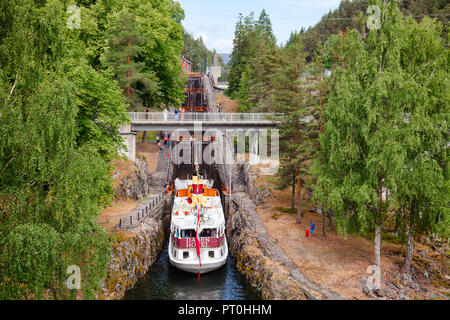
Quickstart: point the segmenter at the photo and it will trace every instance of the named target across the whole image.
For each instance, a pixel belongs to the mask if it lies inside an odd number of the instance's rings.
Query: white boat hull
[[[198,258],[194,260],[187,260],[175,258],[173,255],[173,247],[172,242],[169,242],[169,258],[171,265],[183,271],[195,274],[203,274],[214,271],[222,267],[226,264],[228,255],[228,247],[225,239],[223,247],[224,253],[222,257],[216,258],[202,259],[200,267]],[[207,250],[206,248],[202,248],[202,250]],[[195,251],[195,249],[188,249],[191,250]],[[178,250],[183,250],[182,248]]]

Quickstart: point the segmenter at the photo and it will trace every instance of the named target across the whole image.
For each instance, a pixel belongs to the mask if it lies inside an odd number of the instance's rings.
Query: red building
[[[192,63],[187,59],[183,56],[181,57],[182,59],[182,67],[184,72],[191,72],[192,70]]]

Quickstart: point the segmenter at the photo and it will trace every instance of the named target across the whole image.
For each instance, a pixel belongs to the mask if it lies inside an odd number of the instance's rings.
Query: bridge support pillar
[[[120,154],[125,156],[130,160],[135,161],[136,159],[136,132],[132,131],[132,129],[131,125],[127,125],[119,128],[119,132],[122,137],[124,141],[125,146],[127,147],[127,150],[122,150],[124,149],[118,150]]]
[[[257,130],[251,130],[249,131],[250,141],[250,154],[249,156],[250,164],[255,165],[260,163],[259,150],[258,151],[259,143],[259,134]]]

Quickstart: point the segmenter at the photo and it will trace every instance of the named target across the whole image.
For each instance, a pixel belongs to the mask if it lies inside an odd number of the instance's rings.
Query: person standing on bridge
[[[168,111],[166,107],[163,112],[163,118],[166,123],[167,121],[168,115]]]

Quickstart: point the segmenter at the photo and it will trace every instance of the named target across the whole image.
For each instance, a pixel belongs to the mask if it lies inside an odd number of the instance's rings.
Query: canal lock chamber
[[[169,260],[168,249],[170,230],[170,220],[174,195],[172,195],[163,212],[164,246],[159,256],[146,273],[135,285],[132,289],[126,292],[124,299],[129,300],[261,300],[261,295],[249,283],[239,271],[236,265],[236,261],[229,252],[226,264],[217,270],[204,274],[198,279],[196,275],[182,271],[172,266]],[[225,196],[223,190],[229,188],[228,184],[223,182],[219,170],[218,164],[200,164],[198,168],[202,171],[205,180],[214,180],[213,188],[219,191],[226,222],[229,217],[228,210],[230,198]],[[195,167],[191,164],[176,164],[172,163],[169,171],[167,185],[173,185],[176,178],[183,180],[191,178]],[[202,151],[207,146],[203,145]],[[192,153],[192,163],[194,162]]]

